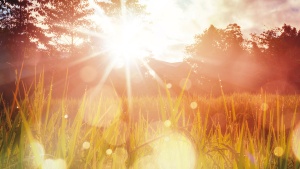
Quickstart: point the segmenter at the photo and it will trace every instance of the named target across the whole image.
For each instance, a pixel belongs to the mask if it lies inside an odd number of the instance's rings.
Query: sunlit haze
[[[109,37],[111,43],[117,40],[121,43],[126,43],[126,52],[137,54],[141,53],[145,54],[150,51],[156,57],[172,61],[177,60],[185,56],[185,47],[193,42],[195,34],[200,34],[212,24],[219,28],[224,28],[231,23],[236,23],[241,26],[242,32],[246,37],[251,33],[260,33],[265,30],[271,29],[277,27],[281,27],[284,23],[299,27],[300,25],[297,19],[300,17],[300,1],[296,0],[288,0],[260,1],[256,0],[252,1],[246,0],[217,0],[213,1],[197,0],[140,0],[140,3],[146,5],[147,17],[147,21],[140,18],[126,18],[120,23],[114,23],[105,16],[102,10],[98,7],[96,14],[98,19],[102,24],[106,22],[104,29],[106,38],[113,32],[113,38]],[[125,51],[123,46],[119,51]],[[113,48],[120,49],[115,46],[110,46]],[[120,33],[124,35],[119,36]]]

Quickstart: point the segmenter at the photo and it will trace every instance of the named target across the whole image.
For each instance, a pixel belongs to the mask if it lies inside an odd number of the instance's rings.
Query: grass
[[[29,87],[24,87],[19,77],[16,82],[17,87],[14,93],[14,101],[8,105],[2,101],[0,133],[0,168],[6,169],[23,168],[40,168],[44,169],[53,168],[91,169],[102,168],[124,169],[157,168],[165,169],[174,168],[255,168],[300,168],[299,156],[300,130],[297,126],[299,119],[299,95],[288,95],[284,96],[264,93],[253,94],[245,93],[238,93],[230,95],[223,95],[216,98],[209,96],[186,96],[183,92],[176,97],[171,97],[167,89],[166,96],[160,95],[156,97],[135,97],[130,100],[123,98],[116,99],[108,98],[104,95],[100,95],[96,98],[91,98],[86,94],[80,99],[69,99],[66,95],[61,99],[53,99],[51,85],[46,91],[43,82],[43,74]],[[127,113],[123,112],[122,101],[131,103]],[[21,100],[17,99],[20,91],[26,96]],[[35,90],[31,95],[29,90]]]

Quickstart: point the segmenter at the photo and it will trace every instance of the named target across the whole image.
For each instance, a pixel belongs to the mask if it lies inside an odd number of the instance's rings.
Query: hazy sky
[[[255,33],[259,34],[266,30],[272,29],[276,27],[281,27],[284,23],[289,24],[299,29],[300,27],[300,0],[141,0],[139,1],[147,6],[148,18],[152,23],[141,27],[142,23],[128,23],[134,26],[125,25],[125,28],[129,26],[128,30],[134,30],[134,32],[126,32],[122,31],[121,34],[132,34],[136,37],[140,37],[132,44],[138,44],[139,48],[147,48],[153,51],[159,57],[170,58],[168,59],[181,58],[185,55],[184,50],[186,46],[194,42],[194,37],[196,34],[200,34],[212,24],[218,28],[226,28],[227,24],[236,23],[241,26],[242,32],[246,38],[251,33]],[[106,35],[108,41],[111,41],[111,37],[117,35],[119,24],[107,24],[109,19],[104,19],[102,18],[102,25],[107,25],[108,34]],[[101,9],[98,9],[98,13],[101,19]],[[119,39],[115,39],[115,41],[120,41]],[[131,39],[129,35],[127,39]],[[144,29],[145,26],[147,30]]]
[[[148,9],[155,24],[159,25],[160,29],[174,42],[173,47],[179,51],[181,44],[188,44],[193,43],[194,34],[200,34],[212,24],[219,28],[226,28],[227,25],[231,23],[236,23],[241,26],[242,31],[245,36],[251,33],[260,33],[265,30],[271,29],[277,27],[281,27],[284,23],[289,24],[299,29],[300,27],[300,0],[140,0],[148,5]]]

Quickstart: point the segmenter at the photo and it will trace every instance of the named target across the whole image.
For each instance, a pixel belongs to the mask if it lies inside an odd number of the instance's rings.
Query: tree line
[[[186,52],[190,55],[185,60],[195,65],[203,75],[212,78],[210,79],[217,78],[222,81],[222,77],[230,83],[234,83],[239,80],[236,84],[244,87],[248,84],[243,84],[242,81],[249,84],[255,82],[256,87],[263,87],[264,90],[271,90],[286,93],[299,92],[300,86],[300,31],[291,25],[285,24],[283,26],[264,31],[260,34],[251,33],[249,38],[245,38],[241,31],[241,27],[237,24],[229,24],[225,29],[217,28],[212,25],[201,34],[196,35],[194,43],[186,47]],[[241,79],[234,79],[238,77]]]
[[[234,23],[229,25],[225,28],[217,28],[212,25],[202,33],[195,35],[195,40],[193,44],[187,46],[186,49],[188,56],[185,61],[196,67],[196,70],[203,79],[203,84],[214,79],[220,80],[221,79],[239,86],[247,85],[249,80],[255,81],[257,85],[262,85],[269,84],[277,86],[281,83],[293,86],[294,89],[299,89],[300,83],[300,31],[291,25],[285,24],[281,27],[263,31],[261,34],[250,34],[250,38],[244,36],[239,25]],[[96,11],[90,5],[88,0],[45,0],[41,1],[35,0],[0,0],[0,63],[12,62],[32,59],[37,58],[49,61],[57,61],[61,62],[63,58],[81,58],[92,54],[96,50],[101,47],[101,39],[85,32],[87,31],[101,32],[101,25],[97,26],[92,22],[91,17]],[[117,18],[122,16],[122,9],[121,5],[125,5],[130,12],[135,15],[147,15],[145,11],[145,6],[139,4],[138,0],[127,0],[125,4],[118,0],[111,0],[111,2],[94,1],[95,5],[101,8],[107,16],[111,16]]]
[[[0,0],[0,62],[7,62],[18,61],[31,58],[37,55],[43,55],[43,58],[59,59],[63,57],[68,57],[72,58],[85,56],[93,51],[93,47],[99,43],[97,39],[87,32],[101,32],[101,24],[100,27],[92,22],[91,17],[95,12],[95,9],[90,4],[89,0],[45,0],[41,1],[35,0]],[[117,0],[113,0],[110,2],[102,2],[95,1],[94,4],[102,9],[109,16],[120,17],[121,7],[121,1]],[[128,9],[137,13],[143,11],[143,6],[139,4],[137,0],[128,0],[125,4]]]

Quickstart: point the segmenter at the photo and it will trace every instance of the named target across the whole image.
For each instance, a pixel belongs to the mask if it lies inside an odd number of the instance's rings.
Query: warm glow
[[[111,59],[111,63],[106,66],[104,75],[101,80],[98,88],[101,88],[113,69],[117,69],[121,68],[124,70],[120,73],[124,73],[122,76],[126,78],[126,83],[123,84],[127,87],[126,93],[129,100],[129,105],[130,107],[131,91],[131,87],[133,74],[132,72],[140,72],[139,67],[142,63],[150,72],[151,69],[143,59],[144,57],[161,55],[166,50],[164,48],[166,41],[165,37],[162,32],[154,29],[155,22],[153,24],[151,19],[149,20],[150,15],[143,15],[145,14],[138,15],[129,13],[124,5],[122,7],[122,15],[117,17],[107,16],[105,13],[93,0],[89,0],[91,7],[95,9],[94,21],[101,27],[101,32],[90,33],[97,36],[101,45],[95,55],[96,56],[99,54],[107,56]],[[83,80],[88,82],[93,80],[93,74],[94,70],[87,68],[80,73],[84,76]],[[149,73],[154,77],[154,71]],[[91,75],[86,79],[86,74]]]
[[[166,127],[170,127],[172,124],[170,120],[166,120],[164,123],[164,124]]]
[[[167,83],[166,85],[167,89],[171,89],[172,88],[172,84],[171,83]]]
[[[67,165],[65,161],[61,159],[55,159],[57,160],[51,159],[46,159],[43,164],[42,167],[42,169],[67,169]]]
[[[144,39],[147,33],[141,26],[142,23],[141,23],[137,21],[127,21],[129,22],[124,22],[114,25],[112,25],[113,32],[108,33],[105,37],[104,42],[105,48],[109,53],[109,54],[118,59],[124,59],[125,63],[133,60],[147,56],[149,54],[147,50],[147,41]]]
[[[300,141],[300,123],[299,123],[293,132],[292,143],[292,149],[294,154],[299,161],[300,159],[300,143],[299,145]]]
[[[89,0],[91,7],[95,9],[96,12],[92,19],[100,26],[102,31],[99,37],[104,46],[103,52],[107,53],[118,60],[122,59],[126,60],[124,62],[140,59],[146,56],[152,55],[155,57],[167,60],[167,55],[172,56],[171,60],[176,60],[177,55],[183,56],[184,51],[184,47],[181,40],[172,38],[179,35],[183,32],[177,30],[181,26],[177,22],[177,18],[173,15],[181,12],[172,8],[164,8],[170,5],[170,2],[174,8],[174,3],[168,1],[159,1],[155,2],[149,1],[142,1],[141,3],[146,6],[146,14],[136,15],[132,15],[127,11],[125,6],[123,6],[124,11],[121,17],[116,18],[107,16],[101,8],[95,4],[93,0]],[[181,47],[176,49],[176,53],[173,47],[180,45]],[[178,50],[182,50],[179,53]]]
[[[278,157],[281,157],[284,153],[284,149],[281,147],[276,147],[274,150],[274,155]]]
[[[86,150],[90,148],[90,142],[85,141],[82,145],[82,147],[85,151]]]
[[[190,106],[192,109],[196,109],[198,105],[197,106],[197,102],[192,102],[190,105]]]
[[[35,141],[30,144],[30,145],[34,161],[34,166],[39,166],[41,163],[42,165],[42,163],[44,159],[45,151],[43,145],[38,142]]]
[[[107,155],[111,155],[113,153],[112,149],[107,149],[106,152]]]
[[[196,158],[196,153],[193,145],[189,139],[183,135],[178,133],[171,133],[160,139],[153,144],[154,154],[155,159],[156,160],[151,163],[156,163],[159,168],[166,169],[191,169],[195,168]]]
[[[197,153],[193,144],[190,139],[183,134],[182,133],[172,132],[169,127],[172,125],[170,120],[166,120],[165,122],[161,122],[151,123],[148,129],[148,138],[146,142],[150,143],[151,149],[151,153],[145,155],[140,158],[137,158],[134,163],[132,168],[137,168],[150,169],[154,168],[161,169],[194,169],[196,164]]]
[[[150,39],[152,35],[148,28],[148,24],[143,17],[137,15],[133,16],[126,12],[125,6],[122,7],[124,11],[121,16],[117,17],[110,17],[104,14],[104,11],[91,0],[89,1],[90,5],[97,11],[93,19],[101,26],[102,32],[98,35],[100,40],[103,45],[101,51],[109,55],[116,60],[119,65],[120,61],[126,63],[134,61],[150,55],[150,49],[151,41]]]

